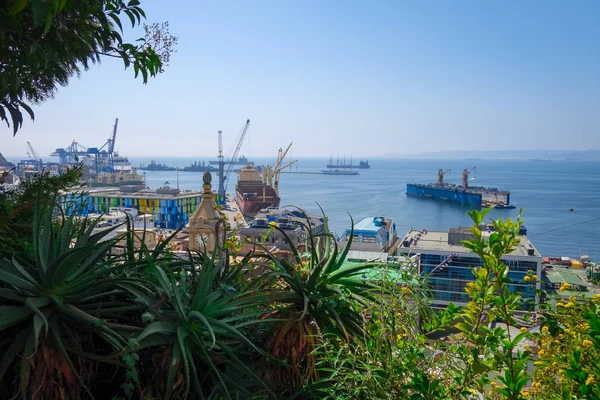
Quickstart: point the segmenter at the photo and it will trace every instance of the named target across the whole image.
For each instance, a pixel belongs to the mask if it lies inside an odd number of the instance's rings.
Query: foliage
[[[114,273],[120,269],[116,259],[110,257],[109,253],[116,244],[115,239],[100,241],[113,229],[93,233],[98,220],[86,221],[78,228],[73,216],[63,219],[58,227],[53,222],[53,205],[43,204],[38,200],[33,223],[33,244],[34,256],[21,254],[0,260],[0,298],[4,301],[0,311],[0,330],[3,338],[14,338],[5,352],[0,363],[0,382],[19,354],[20,356],[20,390],[23,398],[36,395],[52,397],[45,389],[51,386],[43,380],[55,376],[55,383],[77,393],[77,388],[86,388],[85,378],[78,371],[87,370],[73,360],[71,355],[82,356],[89,350],[83,347],[82,338],[89,334],[104,340],[112,350],[118,351],[125,348],[127,342],[113,329],[119,325],[110,323],[104,318],[114,312],[132,310],[132,298],[128,294],[113,290],[129,280]],[[91,358],[102,356],[96,353]]]
[[[255,251],[242,258],[235,253],[243,246],[233,236],[210,251],[173,254],[168,244],[177,231],[152,250],[144,246],[144,239],[135,241],[127,223],[125,231],[110,239],[111,229],[97,229],[98,220],[76,217],[57,206],[56,193],[74,183],[72,176],[53,177],[44,174],[4,200],[8,210],[1,217],[15,228],[17,220],[27,227],[13,240],[0,240],[0,396],[39,399],[121,398],[242,398],[405,399],[595,399],[600,397],[600,296],[589,298],[563,285],[560,300],[539,292],[538,333],[531,333],[532,321],[520,309],[524,301],[509,289],[509,268],[501,259],[517,245],[521,219],[494,221],[494,233],[482,233],[478,228],[487,212],[471,212],[473,238],[464,245],[484,261],[473,269],[473,279],[465,289],[471,300],[463,309],[451,304],[441,312],[432,310],[426,279],[412,266],[404,264],[346,263],[349,245],[340,250],[329,230],[315,234],[310,223],[305,224],[306,244],[296,247],[282,228],[272,225],[290,244],[290,250],[272,253],[259,242]],[[530,271],[521,284],[535,285],[538,277]]]
[[[39,206],[55,207],[53,203],[60,192],[78,188],[83,166],[79,164],[69,168],[62,175],[52,176],[47,170],[34,175],[29,179],[23,181],[18,189],[12,190],[0,195],[0,258],[5,257],[11,258],[14,251],[27,251],[31,253],[33,244],[31,234],[33,227],[34,214],[37,202],[43,203]],[[72,208],[77,209],[80,205],[81,196],[73,196]]]
[[[133,44],[125,42],[122,37],[123,29],[121,19],[125,14],[133,27],[140,24],[146,16],[138,0],[92,0],[88,1],[66,0],[2,0],[0,4],[0,118],[10,126],[11,121],[14,135],[23,123],[23,110],[33,119],[34,115],[31,105],[39,103],[53,96],[59,86],[65,86],[73,75],[78,75],[92,64],[100,62],[102,56],[122,58],[125,68],[133,67],[136,78],[140,73],[144,82],[160,73],[168,62],[177,39],[169,34],[167,23],[144,25],[145,35]]]
[[[599,320],[600,310],[600,295],[591,298],[570,291],[569,299],[552,299],[552,303],[548,302],[542,306],[543,321],[541,329],[536,338],[538,346],[536,368],[533,377],[533,383],[530,392],[532,398],[545,399],[558,399],[569,398],[574,395],[578,398],[587,398],[594,399],[600,397],[600,324]],[[561,287],[561,292],[568,292],[568,283]]]
[[[233,388],[237,394],[251,397],[251,392],[243,386],[244,380],[240,377],[255,378],[254,384],[260,386],[260,380],[237,356],[244,346],[258,353],[262,353],[243,332],[247,326],[263,322],[258,317],[262,312],[256,308],[266,303],[267,298],[250,292],[242,293],[229,290],[227,285],[221,285],[218,278],[223,260],[214,255],[210,257],[192,257],[189,271],[181,270],[176,273],[151,262],[152,269],[160,290],[158,298],[147,304],[150,310],[143,315],[149,323],[138,337],[139,349],[152,347],[157,350],[162,348],[163,359],[158,365],[157,372],[166,378],[161,391],[167,400],[172,397],[186,398],[192,385],[197,394],[213,395],[217,392],[224,398],[233,397],[229,388]],[[168,300],[161,306],[161,297]]]
[[[314,233],[310,221],[307,216],[306,231],[306,253],[301,254],[284,229],[273,224],[272,229],[277,229],[287,241],[290,247],[290,259],[276,255],[265,249],[264,253],[258,253],[257,257],[266,258],[271,272],[264,275],[263,279],[274,278],[274,289],[269,296],[278,306],[268,315],[285,321],[276,326],[269,340],[268,347],[273,356],[287,361],[287,365],[272,368],[267,376],[299,387],[303,382],[311,382],[318,379],[318,372],[313,352],[317,346],[318,337],[323,334],[331,334],[338,339],[350,343],[366,337],[361,310],[372,305],[376,300],[367,289],[374,287],[369,283],[364,282],[356,277],[366,270],[376,265],[372,263],[363,263],[351,265],[344,265],[352,240],[340,251],[333,235],[329,232],[325,218],[325,230],[321,233]]]

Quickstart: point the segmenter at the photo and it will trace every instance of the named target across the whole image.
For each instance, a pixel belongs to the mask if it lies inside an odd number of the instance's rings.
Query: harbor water
[[[447,230],[452,227],[470,225],[470,220],[466,213],[472,207],[406,196],[406,184],[435,182],[438,169],[451,169],[451,173],[444,178],[447,183],[460,184],[462,169],[476,167],[476,171],[471,174],[470,185],[492,187],[511,191],[511,200],[517,209],[493,210],[488,217],[499,218],[516,217],[521,207],[530,239],[544,256],[566,256],[577,257],[582,253],[600,261],[600,161],[564,161],[538,162],[526,160],[443,160],[370,159],[371,168],[361,170],[358,176],[333,176],[316,174],[328,163],[328,159],[301,159],[288,172],[314,172],[310,174],[282,174],[280,181],[281,205],[295,205],[312,212],[319,212],[317,202],[327,214],[331,230],[339,236],[350,224],[350,216],[356,220],[369,216],[383,215],[394,220],[401,236],[409,229]],[[183,189],[201,190],[202,173],[166,171],[146,171],[147,185],[152,188],[160,187],[168,181],[171,187],[178,185]],[[176,167],[184,167],[199,159],[164,157],[159,162]],[[134,166],[149,162],[150,158],[129,157]],[[227,188],[228,193],[233,193],[237,177],[233,176]],[[256,164],[274,163],[274,159],[255,159]],[[217,188],[217,176],[213,175],[213,188]]]

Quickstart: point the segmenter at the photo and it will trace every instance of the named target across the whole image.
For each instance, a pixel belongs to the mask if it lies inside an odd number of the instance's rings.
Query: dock
[[[227,216],[227,220],[230,225],[232,230],[237,230],[248,227],[248,224],[245,219],[235,200],[234,196],[228,194],[226,197],[226,207],[221,211]]]
[[[318,174],[322,175],[324,173],[320,172],[304,171],[282,171],[279,173],[292,174]]]

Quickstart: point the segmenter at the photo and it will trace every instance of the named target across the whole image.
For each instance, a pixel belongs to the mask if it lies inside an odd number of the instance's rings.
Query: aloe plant
[[[137,338],[140,350],[152,348],[154,354],[162,354],[161,360],[156,363],[164,369],[158,371],[162,376],[163,384],[153,383],[156,387],[151,395],[164,394],[164,399],[185,398],[192,388],[198,396],[213,395],[218,392],[220,397],[229,398],[243,396],[251,397],[252,393],[242,384],[244,376],[260,386],[259,380],[250,368],[239,358],[240,350],[248,349],[257,354],[265,354],[243,333],[249,325],[265,323],[258,317],[264,312],[262,307],[267,303],[268,297],[256,292],[239,292],[219,282],[222,264],[228,256],[214,252],[212,256],[190,253],[189,268],[177,270],[155,263],[148,252],[147,257],[158,284],[160,304],[148,304],[151,310],[144,317],[149,323]]]
[[[75,216],[56,218],[53,214],[55,201],[41,203],[38,198],[34,213],[33,228],[33,256],[23,252],[0,260],[0,335],[9,339],[0,363],[0,382],[8,370],[20,360],[19,384],[22,398],[29,398],[33,391],[38,391],[38,396],[55,397],[49,391],[76,389],[87,391],[85,380],[77,372],[80,367],[75,365],[72,356],[102,359],[110,352],[122,350],[126,345],[126,341],[114,328],[135,329],[131,327],[110,323],[103,317],[112,313],[136,310],[144,306],[134,303],[132,298],[120,285],[137,286],[134,280],[122,277],[118,258],[109,254],[119,238],[103,241],[108,233],[116,228],[94,233],[98,220],[84,219],[79,225]],[[103,339],[107,351],[102,354],[86,354],[80,338],[89,336]],[[64,387],[60,388],[44,379],[46,373],[55,375]]]
[[[313,352],[322,333],[329,333],[347,342],[365,337],[363,310],[378,301],[371,292],[375,287],[359,277],[366,270],[380,265],[373,263],[360,263],[344,266],[354,233],[352,228],[348,242],[341,251],[327,224],[327,219],[324,214],[325,228],[323,233],[315,234],[308,219],[305,228],[307,232],[306,253],[301,254],[284,229],[274,226],[287,240],[290,245],[292,256],[290,260],[274,254],[267,250],[256,254],[254,258],[268,258],[271,271],[264,278],[275,278],[277,290],[271,291],[271,300],[279,306],[275,310],[269,313],[270,317],[285,320],[276,327],[271,337],[269,347],[273,356],[287,360],[288,366],[277,366],[273,377],[298,386],[304,382],[318,380],[318,375]]]

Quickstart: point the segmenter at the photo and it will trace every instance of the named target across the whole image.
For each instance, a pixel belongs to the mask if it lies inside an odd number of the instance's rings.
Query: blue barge
[[[474,206],[479,207],[514,208],[511,204],[510,199],[510,192],[505,190],[500,190],[496,188],[472,187],[468,185],[468,177],[471,171],[465,169],[462,174],[463,182],[462,186],[444,183],[443,178],[448,171],[439,170],[438,175],[438,183],[424,184],[407,184],[407,195]]]

